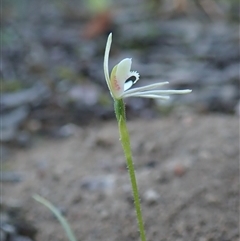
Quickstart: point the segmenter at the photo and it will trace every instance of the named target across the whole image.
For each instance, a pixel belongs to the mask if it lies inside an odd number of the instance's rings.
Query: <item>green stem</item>
[[[135,171],[133,162],[132,157],[129,134],[126,123],[125,107],[124,103],[122,99],[118,100],[114,100],[114,106],[119,128],[120,138],[124,152],[128,169],[129,174],[131,183],[132,185],[132,189],[134,201],[135,208],[137,217],[138,225],[140,233],[141,241],[146,241],[144,225],[142,215],[140,201],[137,183],[135,175]]]

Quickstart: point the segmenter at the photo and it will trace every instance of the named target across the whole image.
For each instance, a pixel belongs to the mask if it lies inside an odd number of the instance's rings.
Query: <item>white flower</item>
[[[131,67],[132,61],[130,58],[126,58],[121,61],[114,67],[111,73],[111,76],[109,76],[109,71],[108,67],[109,55],[112,39],[112,33],[110,33],[108,37],[105,51],[104,60],[104,72],[106,81],[111,94],[114,99],[120,99],[130,97],[156,98],[164,99],[168,99],[170,94],[186,94],[192,91],[188,89],[184,90],[159,90],[158,88],[169,83],[167,82],[161,82],[140,87],[131,89],[132,85],[136,83],[140,77],[139,73],[135,71],[131,71]]]

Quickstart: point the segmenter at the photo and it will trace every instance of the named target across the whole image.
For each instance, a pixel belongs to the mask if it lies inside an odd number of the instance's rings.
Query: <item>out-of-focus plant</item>
[[[87,0],[85,1],[87,6],[87,7],[91,13],[96,14],[96,13],[100,13],[105,11],[109,8],[112,1],[110,0]]]
[[[61,224],[64,229],[69,240],[70,241],[77,241],[74,234],[69,225],[68,222],[61,213],[54,205],[44,198],[38,195],[34,195],[33,198],[40,203],[47,207],[56,217]]]
[[[84,1],[86,2],[87,8],[91,17],[89,21],[87,22],[85,27],[83,31],[83,37],[87,39],[91,39],[97,37],[97,36],[105,33],[108,32],[111,27],[112,21],[112,10],[110,6],[111,4],[111,0],[88,0]]]

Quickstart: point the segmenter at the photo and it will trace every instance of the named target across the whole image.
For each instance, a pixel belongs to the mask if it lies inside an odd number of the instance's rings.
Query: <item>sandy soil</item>
[[[131,137],[133,154],[139,186],[148,241],[238,241],[239,235],[239,123],[238,117],[230,116],[201,116],[189,115],[182,117],[173,116],[156,120],[140,120],[128,122]],[[36,139],[31,150],[18,150],[11,158],[8,163],[13,171],[20,172],[24,177],[22,182],[11,184],[3,184],[3,200],[18,200],[26,210],[27,216],[39,229],[36,241],[56,241],[67,240],[61,226],[47,209],[33,200],[31,196],[35,193],[42,195],[52,202],[63,211],[70,223],[79,241],[130,241],[139,240],[130,186],[123,153],[119,141],[117,126],[115,121],[81,129],[77,128],[73,137],[67,139],[59,140]]]

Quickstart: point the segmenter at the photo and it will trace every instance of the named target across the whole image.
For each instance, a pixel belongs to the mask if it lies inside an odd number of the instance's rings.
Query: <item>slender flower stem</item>
[[[135,209],[137,217],[138,225],[140,233],[141,241],[146,241],[145,231],[144,226],[141,209],[140,201],[137,183],[135,175],[135,171],[133,162],[132,157],[129,134],[126,123],[125,107],[124,103],[122,99],[115,99],[114,104],[114,106],[119,128],[120,138],[124,152],[131,183],[132,185],[132,189],[134,201]]]

